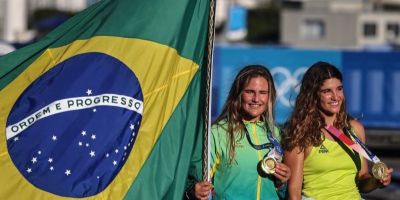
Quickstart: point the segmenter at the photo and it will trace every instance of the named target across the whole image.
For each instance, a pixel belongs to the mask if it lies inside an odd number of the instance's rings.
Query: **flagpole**
[[[210,181],[209,172],[209,162],[210,164],[209,157],[210,153],[209,148],[209,141],[210,133],[209,135],[211,124],[211,103],[212,97],[211,93],[212,81],[212,68],[214,39],[215,29],[215,12],[216,0],[210,0],[210,10],[208,22],[207,46],[205,59],[206,63],[206,86],[205,97],[206,95],[205,102],[205,118],[204,123],[205,121],[205,126],[203,134],[203,142],[202,173],[203,180]]]

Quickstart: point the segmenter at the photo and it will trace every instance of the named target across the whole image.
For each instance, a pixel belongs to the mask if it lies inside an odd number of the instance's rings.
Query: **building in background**
[[[3,37],[4,21],[4,14],[1,13],[4,13],[4,9],[3,9],[5,5],[4,0],[0,0],[0,41]]]
[[[7,42],[16,42],[26,40],[27,32],[27,22],[26,1],[24,0],[3,0],[0,6],[0,12],[3,16],[1,17],[2,21],[2,31],[1,38]]]
[[[84,9],[89,5],[90,5],[96,1],[90,0],[92,1],[84,0],[28,0],[26,1],[28,6],[29,12],[33,12],[34,10],[46,8],[55,8],[59,10],[72,12],[76,12]]]
[[[100,0],[0,0],[0,40],[10,43],[24,43],[29,41],[35,38],[37,30],[32,29],[36,27],[29,27],[29,23],[30,19],[35,11],[42,9],[50,9],[73,13],[80,11],[93,4]]]
[[[285,0],[283,6],[283,10],[281,13],[281,43],[295,47],[308,48],[328,48],[361,49],[391,49],[400,44],[400,0],[328,0]]]

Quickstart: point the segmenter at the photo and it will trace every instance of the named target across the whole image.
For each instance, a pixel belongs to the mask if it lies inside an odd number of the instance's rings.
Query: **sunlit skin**
[[[344,108],[345,99],[343,85],[339,78],[330,78],[324,80],[320,86],[318,92],[318,105],[310,105],[310,108],[317,107],[324,120],[323,125],[334,125],[336,120],[345,120],[350,123],[345,125],[350,127],[361,141],[361,142],[366,143],[364,126],[357,120],[351,118],[350,116],[346,116],[347,114]],[[304,173],[304,162],[308,157],[314,145],[309,146],[302,149],[298,143],[293,149],[285,151],[284,160],[291,170],[292,175],[289,180],[288,185],[288,200],[302,200],[302,194]],[[355,177],[356,185],[360,193],[367,193],[379,188],[388,186],[391,182],[391,176],[393,169],[389,168],[386,176],[379,180],[377,180],[371,176],[368,166],[368,162],[364,157],[360,157],[361,161],[361,167],[358,172],[358,176]],[[318,64],[309,68],[316,71],[310,71],[309,79],[303,79],[307,83],[312,83],[320,79],[316,77],[317,73],[326,73],[321,69],[324,68],[329,69],[334,67],[330,67],[323,63]],[[321,133],[325,136],[324,138],[335,142],[336,140],[326,129],[321,128]],[[308,86],[308,89],[303,91],[303,97],[306,97],[313,92],[312,88]],[[340,77],[340,72],[332,69],[329,75]],[[341,112],[343,112],[343,117],[350,117],[349,119],[338,119]],[[296,129],[299,131],[303,131],[303,130]]]
[[[336,116],[340,111],[344,98],[344,92],[342,84],[340,80],[336,78],[332,78],[324,81],[320,89],[320,106],[321,112],[325,119],[325,123],[328,125],[333,125]],[[368,168],[366,159],[362,158],[363,160],[361,168],[359,172],[359,187],[361,191],[368,192],[374,190],[377,184],[375,182],[379,183],[378,187],[384,187],[389,185],[391,181],[391,176],[393,169],[389,167],[388,173],[383,179],[379,180],[375,180],[370,174]],[[355,120],[351,120],[350,124],[358,135],[359,139],[365,144],[365,132],[364,128],[361,123]],[[333,137],[327,131],[323,129],[322,131],[327,138],[333,140]]]
[[[244,88],[240,96],[241,100],[241,113],[243,117],[243,120],[253,122],[259,121],[262,114],[267,111],[269,98],[269,84],[267,80],[263,77],[259,76],[250,79],[248,83]],[[210,192],[213,186],[209,181],[203,181],[195,184],[194,194],[197,199],[204,200],[208,200],[211,193]],[[283,186],[283,183],[287,182],[291,175],[291,171],[286,165],[281,163],[277,163],[274,175],[277,179],[276,186],[279,187]]]
[[[325,118],[326,123],[330,125],[332,125],[336,117],[336,116],[340,111],[344,98],[344,93],[342,83],[339,79],[335,78],[331,78],[324,81],[320,89],[319,93],[320,99],[320,103],[319,107],[322,114]]]
[[[340,80],[336,78],[332,78],[324,81],[320,89],[320,110],[325,119],[325,123],[332,126],[337,115],[340,111],[344,98],[344,93],[342,84]],[[379,180],[375,180],[370,174],[368,169],[367,162],[365,158],[360,158],[363,159],[361,168],[359,172],[359,182],[358,186],[361,191],[365,192],[369,192],[373,190],[377,187],[384,187],[389,185],[391,181],[391,176],[393,169],[389,167],[388,173],[383,179]],[[365,132],[364,128],[361,123],[355,120],[351,120],[350,123],[353,128],[358,135],[359,139],[365,144]],[[333,137],[326,130],[322,129],[322,131],[326,138],[333,140]]]
[[[269,86],[268,82],[265,78],[261,77],[254,77],[256,78],[251,78],[249,82],[242,92],[241,97],[241,108],[243,112],[243,120],[254,122],[259,120],[262,113],[266,111],[269,98],[269,92],[268,90]]]
[[[342,83],[338,78],[332,78],[324,81],[319,91],[319,109],[324,118],[327,125],[333,125],[337,115],[339,113],[345,97]],[[291,151],[287,151],[285,155],[286,164],[291,168],[292,175],[289,181],[289,200],[300,200],[303,180],[303,168],[304,160],[308,155],[311,150],[311,146],[304,151],[300,151],[298,146]],[[369,173],[367,162],[365,158],[360,158],[363,159],[360,170],[358,173],[358,187],[361,192],[369,192],[379,187],[385,187],[389,185],[391,181],[391,175],[394,169],[389,168],[387,176],[380,180],[375,180]],[[350,124],[361,141],[365,143],[365,130],[361,123],[355,120],[351,120]],[[334,138],[325,129],[320,129],[327,139],[334,140]]]

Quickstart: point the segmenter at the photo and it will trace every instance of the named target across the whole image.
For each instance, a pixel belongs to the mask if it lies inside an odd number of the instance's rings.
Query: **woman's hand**
[[[286,183],[289,179],[291,175],[291,171],[289,167],[283,163],[277,163],[275,170],[274,176],[278,179],[280,183]]]
[[[204,200],[208,200],[209,198],[210,193],[212,188],[212,184],[210,182],[206,181],[202,181],[195,184],[194,190],[194,194],[197,199]]]
[[[379,186],[380,188],[388,186],[391,182],[391,177],[393,170],[393,168],[389,168],[386,176],[381,179],[380,179],[378,183],[381,185]]]
[[[368,193],[378,188],[383,188],[387,186],[391,183],[391,177],[393,170],[393,168],[389,168],[386,176],[379,180],[375,179],[372,175],[368,173],[361,176],[360,176],[359,180],[358,185],[360,192],[367,193]]]

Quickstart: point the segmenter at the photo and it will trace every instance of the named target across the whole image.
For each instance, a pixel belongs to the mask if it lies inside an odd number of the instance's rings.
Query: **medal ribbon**
[[[345,131],[351,135],[354,138],[355,142],[352,140],[342,132],[333,126],[331,125],[330,125],[325,127],[326,130],[338,139],[367,159],[375,163],[380,162],[380,159],[369,150],[365,145],[350,129],[346,128],[345,127]]]
[[[280,144],[278,140],[277,139],[273,137],[272,132],[273,131],[269,131],[267,128],[267,136],[270,142],[274,145],[274,150],[280,155],[278,156],[283,156],[283,149]]]
[[[252,142],[246,127],[245,126],[245,131],[246,137],[252,147],[256,149],[256,150],[260,150],[270,148],[274,148],[275,145],[272,143],[267,143],[259,145],[257,145]]]

